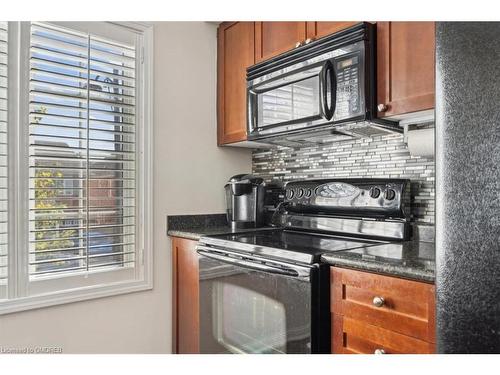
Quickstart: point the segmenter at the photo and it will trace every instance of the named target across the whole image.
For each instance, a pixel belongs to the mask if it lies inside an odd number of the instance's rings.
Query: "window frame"
[[[8,272],[7,274],[7,278],[0,278],[0,296],[7,295],[8,293],[8,282],[7,284],[8,276]],[[10,190],[8,184],[9,167],[8,160],[8,155],[7,158],[7,163],[6,167],[7,173],[7,198],[9,202],[9,194]],[[7,236],[10,232],[10,226],[9,211],[10,207],[7,207]],[[4,21],[7,25],[7,53],[10,43],[8,37],[10,34],[9,27],[9,23]],[[9,81],[10,77],[10,73],[7,69],[6,73],[7,75],[7,95],[9,88],[10,83]],[[9,151],[8,146],[10,143],[8,131],[6,136],[7,156]],[[7,256],[7,273],[10,266],[8,262],[9,262],[9,257]],[[9,102],[7,96],[7,115],[10,111],[8,107]],[[7,249],[7,255],[9,254],[9,248],[8,250],[9,242],[8,238]],[[8,128],[8,122],[9,120],[7,116],[6,125]]]
[[[153,110],[152,100],[153,96],[153,25],[133,22],[102,22],[74,23],[74,30],[81,30],[82,26],[92,28],[92,23],[103,29],[106,25],[126,29],[135,33],[137,46],[136,73],[136,224],[136,260],[132,278],[127,275],[120,277],[125,269],[98,270],[48,277],[30,282],[28,273],[29,197],[29,149],[28,145],[29,89],[30,22],[9,22],[8,81],[8,183],[9,233],[8,280],[8,299],[0,301],[0,315],[25,310],[152,289],[153,285],[153,208],[152,204],[153,190],[153,151],[152,132]],[[72,29],[73,23],[65,22],[64,24],[50,23]],[[71,288],[57,286],[62,282]]]

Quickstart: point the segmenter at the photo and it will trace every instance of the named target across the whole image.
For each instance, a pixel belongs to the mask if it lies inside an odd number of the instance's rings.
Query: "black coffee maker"
[[[254,228],[264,226],[266,223],[269,211],[269,207],[275,207],[282,192],[282,187],[274,184],[266,185],[263,179],[249,174],[241,174],[231,177],[225,186],[227,209],[227,220],[233,230],[238,229]]]

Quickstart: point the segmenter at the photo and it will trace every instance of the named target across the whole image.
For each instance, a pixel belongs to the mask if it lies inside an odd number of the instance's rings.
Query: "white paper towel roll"
[[[433,157],[435,153],[434,136],[434,128],[424,129],[412,130],[407,132],[407,142],[408,148],[410,155],[414,156]]]

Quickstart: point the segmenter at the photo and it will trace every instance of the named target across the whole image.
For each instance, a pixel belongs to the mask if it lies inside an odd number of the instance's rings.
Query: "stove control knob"
[[[292,199],[294,195],[294,191],[291,189],[290,189],[286,191],[286,198],[290,200],[291,199]]]
[[[394,199],[396,195],[396,192],[392,189],[387,189],[385,192],[385,199],[390,201]]]
[[[305,193],[305,197],[307,198],[311,197],[312,193],[311,189],[306,189]]]
[[[379,197],[381,192],[380,189],[375,187],[370,190],[370,197],[373,198],[377,198]]]
[[[301,198],[304,194],[304,190],[301,188],[299,188],[297,192],[297,198]]]

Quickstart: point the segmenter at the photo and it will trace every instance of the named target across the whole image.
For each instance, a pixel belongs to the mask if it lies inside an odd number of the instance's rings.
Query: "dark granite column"
[[[500,353],[500,23],[438,22],[436,29],[436,241],[437,261],[437,348],[440,353]]]

